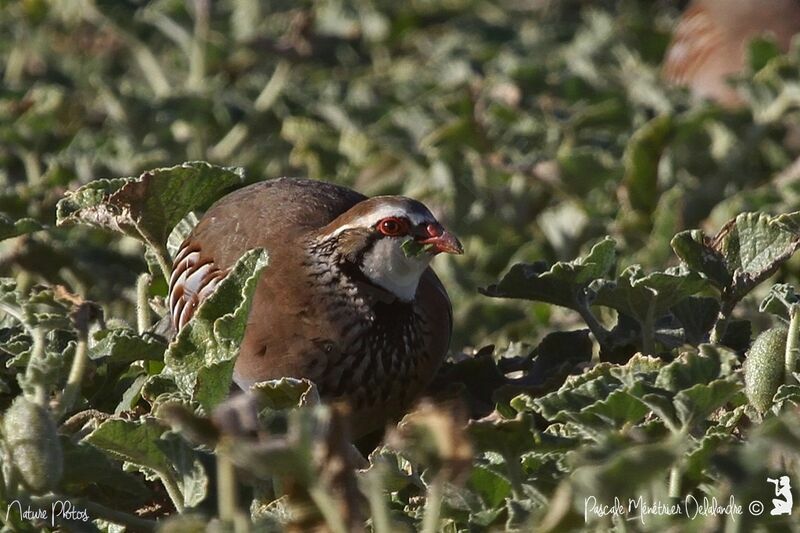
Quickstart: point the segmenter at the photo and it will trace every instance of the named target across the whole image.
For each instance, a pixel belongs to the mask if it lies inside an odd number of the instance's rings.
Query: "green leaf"
[[[117,328],[113,329],[100,330],[94,334],[93,338],[95,342],[89,349],[89,358],[94,359],[108,358],[113,364],[125,364],[140,360],[162,360],[167,346],[164,342],[157,337],[149,334],[140,335],[130,328]]]
[[[654,392],[642,395],[640,399],[653,413],[657,415],[670,431],[676,432],[680,430],[680,424],[676,409],[670,394],[665,394],[663,390],[659,390],[654,388]]]
[[[542,414],[551,420],[562,421],[580,430],[582,434],[594,440],[600,440],[609,427],[619,427],[627,423],[635,423],[641,421],[649,411],[637,396],[641,394],[639,385],[627,390],[618,383],[602,379],[591,381],[575,389],[553,393],[534,401]]]
[[[622,384],[608,372],[591,379],[582,380],[568,379],[560,389],[538,398],[533,399],[533,403],[540,414],[547,419],[558,419],[562,417],[563,413],[578,412],[598,401],[607,397],[616,390],[622,388]]]
[[[623,365],[609,365],[606,372],[618,380],[630,389],[634,387],[638,384],[645,384],[652,385],[654,382],[660,369],[664,366],[664,362],[658,358],[640,354],[636,354]]]
[[[662,368],[658,373],[655,386],[674,393],[690,388],[697,384],[708,384],[715,380],[727,377],[733,373],[734,368],[738,367],[738,359],[735,353],[725,349],[710,345],[705,345],[700,354],[689,351],[682,354],[672,362]]]
[[[149,376],[143,385],[141,391],[142,398],[154,405],[160,396],[168,396],[176,394],[181,394],[178,389],[177,385],[173,379],[163,373]]]
[[[232,187],[243,183],[244,177],[242,169],[218,167],[204,162],[188,162],[177,166],[150,170],[135,178],[102,179],[93,181],[75,191],[70,192],[58,202],[56,217],[58,226],[80,223],[115,231],[138,238],[166,256],[166,243],[171,230],[191,211],[208,205]]]
[[[72,321],[69,315],[70,307],[56,297],[54,289],[39,285],[34,286],[30,291],[24,294],[19,290],[16,280],[12,278],[0,278],[0,309],[6,314],[16,319],[28,328],[40,327],[50,329],[72,330]]]
[[[676,234],[672,240],[671,244],[675,252],[690,269],[704,274],[717,286],[721,288],[728,286],[732,280],[732,275],[728,270],[726,259],[714,245],[714,241],[699,230],[688,230]]]
[[[179,389],[199,402],[207,413],[228,396],[234,364],[244,332],[255,287],[268,261],[266,252],[261,249],[249,251],[243,255],[210,296],[203,301],[188,324],[183,327],[165,354],[166,373],[173,378]]]
[[[790,311],[792,306],[800,304],[800,296],[795,291],[794,285],[786,284],[776,284],[770,288],[770,292],[761,303],[759,309],[762,312],[768,312],[788,320],[790,319]]]
[[[707,340],[708,333],[717,321],[720,308],[720,303],[714,298],[692,296],[684,299],[670,309],[671,312],[682,325],[686,342],[692,345],[697,345]]]
[[[783,409],[783,405],[790,405],[795,406],[800,405],[800,385],[791,384],[793,385],[781,384],[773,397],[772,403],[779,410]]]
[[[479,495],[483,500],[488,509],[494,508],[499,506],[510,493],[511,489],[511,484],[507,479],[491,469],[481,465],[477,465],[471,472],[466,485]]]
[[[495,451],[507,458],[515,458],[527,451],[534,449],[535,445],[535,431],[533,423],[533,418],[530,414],[520,413],[513,419],[507,419],[499,417],[486,418],[478,420],[472,420],[468,423],[467,430],[476,449],[480,451]]]
[[[714,411],[728,402],[735,394],[741,390],[741,385],[728,379],[720,379],[707,384],[700,383],[677,393],[674,399],[677,415],[683,426],[690,427],[709,416]]]
[[[119,419],[109,419],[101,423],[97,428],[82,440],[106,452],[114,458],[147,468],[156,472],[171,472],[171,466],[170,462],[157,443],[168,429],[161,425],[152,417],[147,416],[135,421]]]
[[[184,506],[194,506],[204,499],[207,487],[205,472],[196,455],[181,438],[160,425],[153,417],[147,416],[135,421],[116,419],[109,419],[103,422],[82,441],[93,445],[117,459],[125,461],[143,469],[155,472],[166,484],[174,482],[180,488]]]
[[[162,437],[157,443],[159,448],[169,460],[171,469],[175,472],[175,477],[182,494],[185,507],[193,507],[201,503],[207,497],[209,486],[209,481],[204,468],[196,452],[187,445],[186,441],[177,435],[170,432]]]
[[[641,399],[655,379],[661,364],[657,359],[641,356],[636,356],[624,365],[613,365],[605,363],[596,366],[590,371],[582,375],[569,377],[559,390],[529,401],[541,415],[549,420],[562,421],[580,430],[581,434],[597,440],[608,427],[618,427],[626,423],[640,421],[648,412]]]
[[[114,410],[114,415],[119,415],[124,412],[133,411],[141,397],[142,389],[148,378],[143,369],[138,371],[141,372],[134,378],[130,379],[130,383],[122,394],[120,400],[117,404]],[[119,382],[121,385],[122,381]]]
[[[719,448],[734,441],[734,438],[729,434],[723,433],[716,431],[716,425],[707,432],[693,450],[687,454],[683,469],[684,475],[698,482],[704,479],[704,474],[710,461]]]
[[[659,200],[658,181],[658,165],[663,151],[667,146],[673,131],[672,115],[661,115],[650,120],[634,133],[627,145],[623,157],[624,173],[623,184],[627,193],[627,201],[632,208],[649,215],[655,211]]]
[[[773,217],[762,213],[744,213],[727,223],[713,239],[708,238],[700,230],[684,231],[675,236],[672,242],[673,249],[690,269],[703,273],[723,291],[723,313],[727,315],[736,303],[756,286],[770,276],[787,260],[791,257],[800,245],[800,211]]]
[[[44,229],[44,226],[37,221],[31,218],[24,218],[14,221],[6,215],[0,212],[0,241],[38,231]]]
[[[579,464],[587,459],[582,456],[577,460],[578,464],[571,475],[572,481],[579,487],[581,494],[595,496],[599,502],[607,502],[618,496],[622,499],[629,497],[637,497],[641,492],[640,487],[655,479],[663,479],[664,473],[681,453],[681,448],[668,440],[652,444],[634,445],[622,449],[610,450],[602,454],[602,460],[598,461],[589,450],[583,452],[589,458],[588,464]]]
[[[434,245],[428,244],[422,244],[414,239],[406,239],[401,246],[405,256],[410,258],[419,256],[419,255],[432,249]]]
[[[314,383],[306,379],[282,378],[280,379],[260,382],[252,386],[250,390],[258,396],[260,409],[282,410],[302,406],[312,406],[320,404],[319,394]]]
[[[580,289],[585,287],[594,280],[608,274],[616,260],[615,241],[607,237],[594,245],[587,255],[570,262],[558,262],[548,269],[542,264],[515,264],[499,283],[480,290],[484,294],[492,297],[513,298],[540,301],[573,309],[578,308],[577,294]]]
[[[62,485],[67,493],[73,495],[80,495],[92,489],[101,488],[98,492],[102,497],[104,501],[110,501],[118,505],[128,505],[132,503],[140,505],[146,503],[148,497],[152,497],[143,482],[136,476],[125,472],[106,455],[96,447],[84,442],[75,443],[70,439],[62,436],[61,442],[64,453],[64,469]]]
[[[627,423],[639,422],[648,413],[648,409],[635,397],[636,391],[622,390],[614,390],[606,398],[599,400],[580,411],[575,413],[567,418],[572,421],[586,424],[589,416],[596,417],[591,423],[599,422],[598,427],[619,427]]]
[[[696,272],[657,272],[647,275],[643,274],[640,267],[636,265],[628,268],[622,272],[616,281],[598,280],[592,283],[589,288],[596,294],[593,304],[610,307],[635,319],[643,324],[650,322],[666,313],[671,308],[689,296],[708,288],[708,282]]]
[[[546,335],[532,353],[533,359],[527,371],[527,376],[524,378],[526,385],[544,385],[548,380],[562,378],[567,374],[578,364],[591,362],[593,346],[587,329],[571,331],[555,331]],[[486,380],[486,373],[482,372],[477,378]]]

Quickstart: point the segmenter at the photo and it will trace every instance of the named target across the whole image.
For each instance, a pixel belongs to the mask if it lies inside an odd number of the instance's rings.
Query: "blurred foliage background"
[[[133,318],[134,280],[146,267],[138,243],[84,228],[54,229],[54,205],[63,193],[97,177],[132,176],[150,168],[197,160],[245,168],[250,181],[286,175],[305,176],[346,184],[368,194],[406,194],[424,201],[465,241],[465,257],[437,259],[456,311],[454,349],[518,340],[531,342],[578,317],[544,304],[521,304],[484,298],[477,293],[518,261],[569,259],[605,234],[613,235],[621,248],[621,267],[638,262],[648,269],[676,263],[668,241],[680,229],[702,226],[712,230],[743,209],[775,213],[800,209],[798,177],[784,171],[800,153],[798,137],[798,53],[781,56],[767,40],[750,45],[750,71],[738,81],[747,103],[741,109],[725,110],[710,104],[692,104],[684,91],[665,86],[658,71],[683,1],[484,0],[345,1],[171,0],[0,0],[0,211],[10,220],[33,218],[48,229],[7,242],[0,251],[0,275],[62,284],[105,306],[109,315]]]
[[[455,307],[454,353],[485,347],[454,365],[446,380],[464,375],[482,414],[463,430],[435,409],[411,419],[411,433],[399,435],[400,455],[383,446],[371,459],[370,506],[385,496],[394,520],[435,530],[440,506],[451,527],[523,527],[532,517],[553,532],[583,525],[581,509],[586,495],[627,496],[647,486],[656,502],[678,494],[765,499],[765,477],[798,473],[800,389],[790,380],[774,393],[772,413],[755,412],[742,391],[741,359],[752,334],[800,309],[794,288],[775,281],[796,283],[800,262],[786,259],[796,248],[797,214],[789,216],[791,232],[766,216],[800,210],[800,43],[784,55],[768,37],[750,42],[746,70],[734,81],[743,103],[732,109],[693,100],[685,90],[665,84],[659,70],[685,0],[318,0],[0,0],[0,278],[0,308],[0,404],[4,408],[38,382],[40,405],[66,380],[53,420],[80,407],[99,420],[63,424],[50,432],[65,470],[59,491],[158,518],[172,509],[158,483],[140,484],[106,458],[134,443],[150,444],[164,484],[176,470],[190,508],[206,496],[206,474],[192,462],[174,460],[153,443],[172,442],[169,454],[187,451],[187,444],[154,422],[159,402],[175,400],[161,360],[166,345],[136,329],[136,279],[149,268],[139,241],[83,226],[55,227],[55,204],[65,194],[97,178],[127,176],[196,159],[244,169],[249,182],[288,175],[336,181],[368,194],[405,194],[423,200],[464,242],[466,255],[435,260]],[[590,339],[577,312],[541,302],[489,298],[479,293],[519,262],[570,260],[594,248],[598,259],[578,292],[586,294],[589,280],[600,281],[608,293],[641,274],[679,264],[669,241],[681,230],[700,227],[713,236],[725,222],[746,211],[760,211],[724,236],[726,269],[738,266],[740,244],[751,264],[735,271],[748,296],[732,311],[742,337],[731,352],[724,342],[702,346],[729,285],[708,288],[693,265],[699,285],[689,289],[665,282],[658,289],[684,302],[680,346],[669,345],[665,359],[632,355],[636,342],[622,360],[587,367]],[[600,320],[623,338],[627,291],[594,306]],[[76,330],[71,306],[97,311],[72,293],[103,306],[108,321],[89,339],[85,326]],[[487,294],[516,297],[537,267],[521,267],[508,291],[501,283]],[[300,461],[265,461],[281,467],[307,466],[311,441],[283,443]],[[29,319],[49,336],[30,336],[7,309],[43,311]],[[76,342],[93,360],[82,388],[67,362],[79,360]],[[640,337],[673,329],[675,322],[655,323],[654,303]],[[692,340],[687,332],[704,303],[714,309]],[[253,510],[284,525],[280,504]],[[684,249],[707,251],[714,246],[683,234]],[[332,451],[333,458],[350,444],[333,429]],[[757,308],[769,292],[773,306],[788,298],[787,309]],[[430,443],[467,443],[448,452],[430,449]],[[663,516],[651,528],[688,527]],[[166,284],[158,278],[149,296],[165,296]],[[724,529],[714,517],[693,530]],[[726,524],[731,531],[750,527],[736,518]],[[150,475],[152,457],[134,464]],[[527,352],[510,341],[540,346]],[[67,287],[37,291],[36,284]],[[753,285],[776,270],[769,283]]]

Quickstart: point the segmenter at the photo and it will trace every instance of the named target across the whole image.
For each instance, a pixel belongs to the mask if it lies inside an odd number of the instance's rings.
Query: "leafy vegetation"
[[[798,378],[800,187],[797,134],[800,49],[781,56],[766,39],[751,43],[749,72],[737,81],[747,105],[734,111],[689,101],[686,94],[659,81],[658,70],[680,3],[627,0],[534,2],[490,1],[339,2],[25,0],[0,3],[0,271],[0,409],[3,413],[0,488],[0,517],[5,531],[71,530],[198,531],[208,527],[306,530],[323,523],[333,531],[637,530],[796,529],[795,517],[769,515],[774,489],[766,480],[786,475],[800,485],[800,386]],[[173,343],[158,334],[172,255],[203,209],[234,187],[279,175],[302,175],[343,183],[368,194],[403,193],[426,202],[465,243],[464,257],[436,259],[456,311],[452,354],[430,390],[434,397],[405,418],[366,459],[348,441],[346,410],[321,404],[313,383],[289,378],[258,385],[248,402],[225,400],[255,281],[269,265],[268,249],[247,253]],[[50,510],[67,499],[93,521],[61,513],[54,524],[21,516],[28,506]],[[671,513],[642,510],[655,502],[680,506]],[[742,506],[741,512],[718,513],[711,501]]]

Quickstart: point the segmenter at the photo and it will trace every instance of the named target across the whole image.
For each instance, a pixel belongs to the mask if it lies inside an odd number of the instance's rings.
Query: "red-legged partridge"
[[[183,328],[195,310],[246,250],[262,247],[269,253],[269,263],[257,287],[234,373],[234,381],[245,390],[258,381],[289,376],[315,381],[324,400],[346,400],[352,408],[355,437],[376,429],[403,413],[430,381],[447,353],[452,327],[452,312],[448,295],[429,264],[436,253],[462,253],[461,243],[439,223],[423,203],[401,196],[366,197],[347,188],[320,181],[284,178],[258,183],[231,193],[214,204],[205,214],[177,252],[170,284],[169,304],[174,327]]]

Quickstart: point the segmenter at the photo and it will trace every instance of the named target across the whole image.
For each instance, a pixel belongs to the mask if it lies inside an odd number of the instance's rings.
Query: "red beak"
[[[463,247],[459,240],[452,234],[442,228],[429,225],[428,228],[428,237],[417,241],[424,245],[432,245],[432,250],[437,253],[463,254]]]

